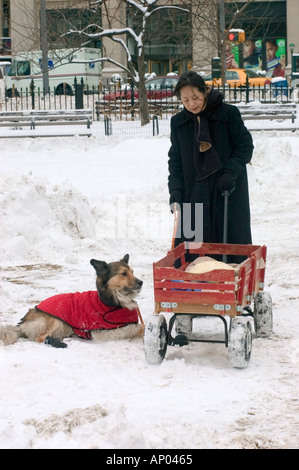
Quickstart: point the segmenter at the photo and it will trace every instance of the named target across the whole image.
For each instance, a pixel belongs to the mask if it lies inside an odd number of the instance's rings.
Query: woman
[[[219,243],[223,243],[224,207],[224,191],[229,191],[228,228],[228,243],[239,244],[251,244],[250,213],[246,164],[250,162],[253,150],[252,136],[243,123],[238,107],[223,103],[223,95],[216,89],[209,89],[201,76],[191,70],[182,74],[173,93],[181,100],[184,107],[182,111],[172,117],[171,122],[171,147],[169,151],[169,171],[168,184],[170,196],[170,204],[176,203],[180,205],[182,222],[177,233],[175,245],[185,241],[191,240]],[[198,225],[198,211],[203,210],[203,225],[201,230]],[[235,257],[227,261],[239,262],[244,258]]]

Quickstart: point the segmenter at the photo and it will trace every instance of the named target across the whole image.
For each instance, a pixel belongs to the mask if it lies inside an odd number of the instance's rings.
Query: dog
[[[32,341],[49,344],[54,347],[67,347],[67,344],[62,342],[64,338],[76,335],[81,338],[88,339],[94,339],[100,341],[118,339],[127,339],[144,336],[144,325],[135,298],[139,293],[144,282],[135,277],[132,268],[128,265],[130,255],[126,254],[120,261],[108,263],[94,259],[89,260],[96,272],[96,291],[79,292],[68,294],[61,294],[55,295],[43,301],[35,307],[30,309],[16,326],[8,326],[0,329],[0,340],[6,345],[13,344],[20,338],[26,338]],[[137,323],[139,317],[142,323]]]

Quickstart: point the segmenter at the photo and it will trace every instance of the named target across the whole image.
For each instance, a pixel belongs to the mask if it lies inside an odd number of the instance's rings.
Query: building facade
[[[91,7],[91,2],[86,0],[0,0],[0,14],[1,58],[21,52],[40,49],[40,7],[46,8],[49,47],[78,47],[78,36],[70,34],[63,35],[72,29],[82,29],[89,24],[99,25],[105,29],[117,29],[128,27],[138,30],[141,18],[121,0],[109,0],[96,15]],[[189,14],[183,10],[162,11],[154,16],[149,25],[145,45],[145,62],[147,71],[162,75],[173,71],[179,73],[188,68],[193,68],[199,71],[209,71],[211,64],[211,58],[219,55],[219,50],[221,26],[219,22],[219,5],[222,0],[198,1],[191,0],[182,2],[178,0],[171,5],[179,5],[193,12]],[[225,13],[225,29],[238,28],[245,31],[246,41],[242,44],[227,44],[227,66],[267,68],[270,41],[275,49],[273,61],[279,61],[287,76],[289,74],[292,52],[299,53],[299,0],[256,0],[248,5],[243,13],[236,15],[236,4],[240,12],[246,1],[223,0]],[[103,63],[103,78],[109,77],[114,73],[123,73],[116,63],[127,65],[127,56],[123,47],[118,43],[108,38],[91,40],[88,46],[101,48],[103,57],[109,57],[113,61]],[[129,34],[120,37],[126,45],[133,61],[137,61],[137,49]],[[94,33],[98,31],[96,26],[88,31]],[[215,18],[215,22],[211,24],[211,18]],[[253,49],[249,55],[250,44]]]

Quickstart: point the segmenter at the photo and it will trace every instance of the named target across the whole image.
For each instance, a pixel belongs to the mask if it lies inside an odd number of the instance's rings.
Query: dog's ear
[[[90,263],[94,268],[98,276],[102,276],[107,273],[108,269],[108,265],[107,263],[103,261],[99,261],[91,258]]]
[[[123,262],[127,264],[128,264],[129,258],[129,254],[126,254],[121,261],[122,262]]]

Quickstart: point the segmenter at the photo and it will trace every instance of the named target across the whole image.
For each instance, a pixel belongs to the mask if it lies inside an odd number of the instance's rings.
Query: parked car
[[[257,73],[250,69],[228,69],[226,76],[226,84],[231,86],[242,87],[246,86],[246,78],[248,75],[249,85],[252,86],[264,86],[265,84],[269,84],[269,77],[265,77],[261,75],[257,74]],[[221,85],[222,81],[221,79],[216,79],[213,83],[212,74],[210,74],[204,77],[205,82],[209,85],[215,84],[216,86]]]
[[[161,99],[172,96],[173,91],[178,81],[179,77],[175,75],[167,75],[153,78],[146,81],[145,84],[148,99]],[[104,95],[104,100],[111,101],[122,99],[131,100],[131,88],[126,85],[125,89],[116,90],[115,92],[108,93]],[[134,88],[134,98],[138,99],[139,95],[138,90]]]

